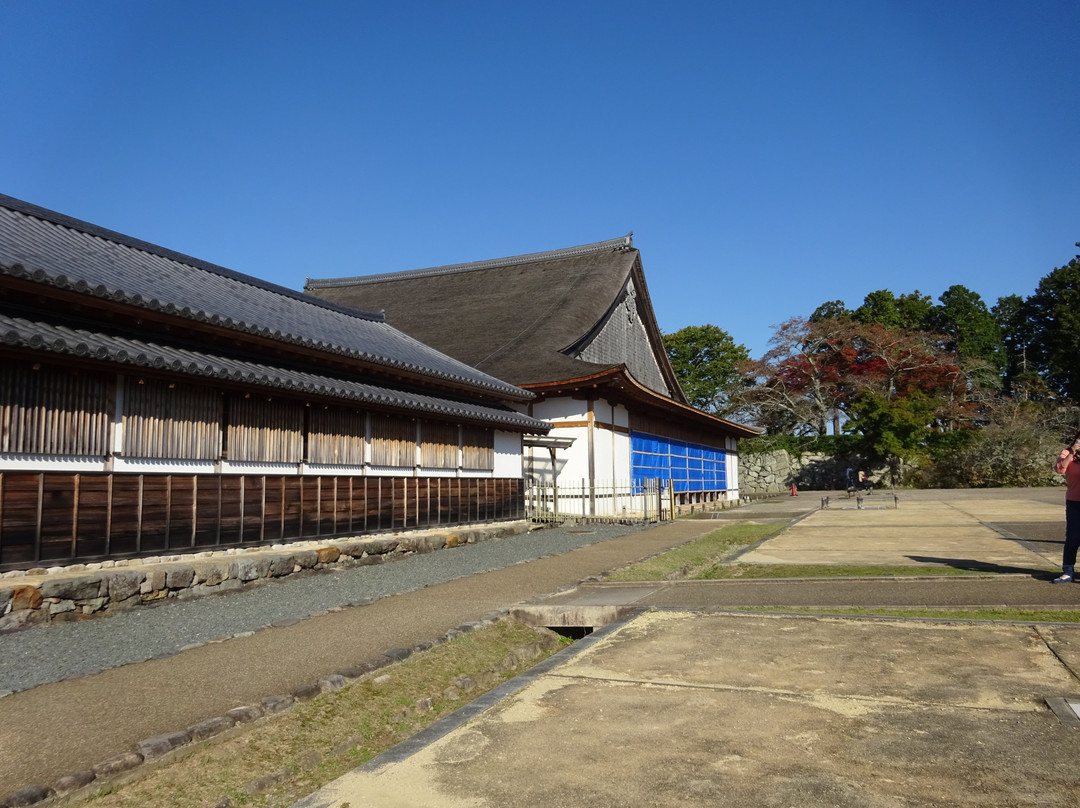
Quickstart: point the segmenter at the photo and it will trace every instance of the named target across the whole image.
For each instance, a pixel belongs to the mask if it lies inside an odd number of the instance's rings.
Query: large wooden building
[[[553,422],[552,438],[566,439],[557,453],[540,444],[529,448],[527,465],[531,479],[597,487],[626,480],[636,489],[655,479],[663,480],[683,503],[729,501],[739,498],[737,439],[758,434],[755,430],[696,410],[688,404],[667,357],[648,292],[640,254],[628,237],[560,250],[485,261],[363,277],[308,280],[304,290],[333,302],[384,310],[390,324],[468,364],[536,393],[536,400],[519,406],[531,416]]]
[[[525,412],[535,395],[428,347],[389,325],[382,315],[320,300],[0,195],[0,569],[499,519],[523,517],[523,435],[544,435],[551,425]]]

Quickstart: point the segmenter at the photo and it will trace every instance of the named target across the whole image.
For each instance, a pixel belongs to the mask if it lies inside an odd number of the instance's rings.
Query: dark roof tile
[[[19,277],[147,309],[174,312],[178,316],[399,369],[415,371],[468,388],[523,401],[532,395],[413,339],[385,322],[383,315],[330,303],[13,199],[0,194],[0,273]]]

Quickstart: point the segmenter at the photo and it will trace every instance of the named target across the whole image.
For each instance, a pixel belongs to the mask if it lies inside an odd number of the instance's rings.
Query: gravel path
[[[393,563],[295,576],[229,594],[177,601],[121,613],[103,619],[57,624],[0,636],[0,695],[149,659],[171,656],[187,646],[249,633],[283,621],[302,619],[320,611],[409,591],[566,552],[634,532],[640,528],[618,525],[589,525],[548,529],[411,557]]]

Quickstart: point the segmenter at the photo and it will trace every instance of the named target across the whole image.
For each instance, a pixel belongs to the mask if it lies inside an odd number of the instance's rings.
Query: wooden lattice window
[[[221,453],[221,422],[223,405],[221,395],[212,388],[127,377],[124,381],[122,454],[129,457],[217,460]]]
[[[456,469],[458,465],[459,451],[459,437],[457,425],[425,421],[421,425],[421,460],[423,468],[442,469]]]
[[[366,440],[366,421],[365,414],[356,410],[338,407],[312,407],[309,411],[308,459],[310,463],[349,465],[362,465],[364,461],[364,451]]]
[[[0,367],[0,452],[103,457],[109,453],[108,441],[114,406],[115,376],[70,370],[27,363],[5,361]]]
[[[371,415],[371,464],[379,466],[402,467],[414,467],[416,463],[416,421],[399,416]]]
[[[489,471],[494,469],[494,434],[493,430],[480,427],[462,427],[462,462],[463,468],[474,470],[485,470]]]
[[[303,455],[303,432],[304,406],[298,402],[274,399],[253,395],[249,397],[233,396],[230,400],[228,435],[228,459],[235,461],[250,461],[274,463],[301,463]]]

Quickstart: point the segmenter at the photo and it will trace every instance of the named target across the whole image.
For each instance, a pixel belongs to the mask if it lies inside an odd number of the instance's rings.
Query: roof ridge
[[[625,236],[579,246],[502,258],[455,264],[395,272],[360,276],[318,279],[306,278],[304,290],[320,289],[360,285],[398,279],[426,277],[555,260],[603,252],[633,249],[632,231]]]
[[[56,225],[74,230],[124,246],[177,262],[304,303],[348,315],[378,322],[385,322],[385,313],[357,309],[328,301],[200,259],[115,231],[0,193],[0,206]]]

